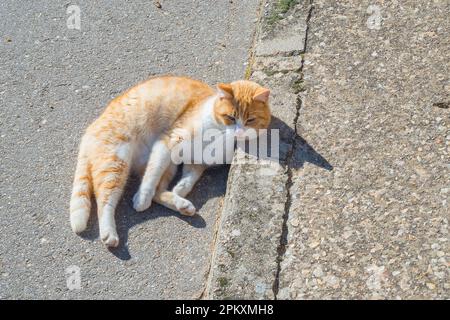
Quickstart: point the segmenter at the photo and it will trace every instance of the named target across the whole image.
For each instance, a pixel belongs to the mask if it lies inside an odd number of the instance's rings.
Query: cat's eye
[[[251,118],[247,120],[246,123],[247,124],[251,123],[257,119],[255,118]]]
[[[229,121],[234,122],[236,121],[234,117],[230,115],[225,115],[225,116]]]

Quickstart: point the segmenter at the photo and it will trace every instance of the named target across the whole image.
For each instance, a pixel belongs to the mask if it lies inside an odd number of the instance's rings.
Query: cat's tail
[[[89,168],[89,162],[87,157],[83,156],[80,151],[73,185],[73,189],[70,204],[70,221],[72,229],[75,233],[80,233],[86,229],[91,209],[91,197],[93,189],[91,176]]]

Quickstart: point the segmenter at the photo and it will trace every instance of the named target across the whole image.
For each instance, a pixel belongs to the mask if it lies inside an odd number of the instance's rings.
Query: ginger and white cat
[[[181,77],[164,76],[152,78],[131,88],[123,94],[111,101],[101,116],[89,126],[81,141],[70,204],[70,220],[73,231],[79,233],[86,229],[91,209],[91,197],[93,193],[97,201],[100,237],[105,245],[115,247],[119,244],[115,221],[115,209],[121,197],[129,173],[133,172],[142,177],[140,186],[133,198],[133,206],[136,211],[143,211],[150,207],[152,200],[184,215],[195,215],[196,209],[193,204],[185,198],[206,168],[206,164],[183,164],[183,175],[171,192],[167,189],[176,172],[177,167],[171,160],[170,152],[181,138],[175,133],[181,129],[195,135],[199,128],[216,128],[220,130],[233,130],[238,138],[250,127],[257,130],[268,128],[271,117],[268,101],[270,91],[251,81],[242,80],[226,84],[218,84],[215,90],[203,82]]]

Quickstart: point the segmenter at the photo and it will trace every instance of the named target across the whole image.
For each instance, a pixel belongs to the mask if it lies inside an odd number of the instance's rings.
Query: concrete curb
[[[209,278],[204,298],[213,299],[276,299],[278,291],[278,279],[286,238],[286,224],[290,201],[289,189],[291,182],[290,166],[296,134],[296,125],[300,106],[299,93],[302,89],[302,54],[305,48],[307,25],[310,9],[310,3],[293,1],[287,2],[288,6],[280,7],[281,1],[268,0],[262,3],[261,25],[255,46],[250,79],[270,88],[272,92],[271,103],[273,118],[271,127],[280,129],[280,163],[261,163],[247,155],[242,150],[237,150],[229,174],[227,191],[221,216],[218,221],[217,234]],[[241,160],[245,158],[245,165]]]

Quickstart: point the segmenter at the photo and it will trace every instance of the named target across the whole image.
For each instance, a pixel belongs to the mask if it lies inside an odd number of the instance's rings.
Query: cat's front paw
[[[176,202],[175,204],[178,211],[183,215],[189,216],[193,216],[196,212],[196,209],[194,205],[188,200],[183,198],[179,198]]]
[[[152,201],[153,195],[152,193],[145,193],[141,191],[139,191],[134,195],[133,200],[133,207],[137,212],[141,212],[144,211],[150,207]]]

